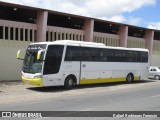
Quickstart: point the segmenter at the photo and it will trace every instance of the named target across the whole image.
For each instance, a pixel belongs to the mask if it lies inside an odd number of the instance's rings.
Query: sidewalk
[[[38,87],[26,84],[24,84],[20,81],[15,81],[17,82],[0,82],[0,105],[7,104],[17,103],[22,103],[28,101],[34,101],[47,99],[52,98],[68,96],[73,95],[81,94],[86,94],[86,90],[84,88],[80,93],[79,89],[66,90],[63,86],[59,87]]]
[[[147,87],[153,85],[160,84],[160,81],[146,80],[137,83],[131,84],[119,83],[96,85],[77,86],[75,89],[67,90],[62,86],[60,87],[54,87],[56,86],[50,87],[38,87],[26,84],[24,85],[21,81],[11,82],[1,82],[0,85],[0,105],[14,103],[23,103],[27,101],[36,101],[48,99],[52,98],[56,98],[60,97],[60,98],[78,95],[84,94],[88,94],[98,92],[106,92],[106,93],[110,91],[118,91],[122,89],[134,89],[140,87]]]
[[[10,81],[4,82],[4,81],[2,82],[1,80],[0,85],[0,104],[4,104],[12,102],[22,102],[28,100],[36,99],[36,97],[33,96],[37,96],[38,99],[39,98],[38,95],[39,97],[38,93],[40,93],[31,89],[35,86],[28,85],[24,85],[21,81],[12,81],[14,82]]]
[[[0,86],[5,85],[14,85],[21,84],[23,82],[20,80],[16,80],[10,81],[12,80],[8,81],[4,80],[0,80]]]

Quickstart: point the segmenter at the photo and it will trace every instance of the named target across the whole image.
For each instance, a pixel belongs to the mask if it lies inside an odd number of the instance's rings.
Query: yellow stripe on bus
[[[82,79],[80,80],[80,84],[89,84],[102,83],[116,82],[125,82],[126,81],[126,77],[121,77],[117,78],[105,78],[91,79]],[[139,76],[135,76],[134,79],[134,80],[138,81],[136,80],[139,80],[140,77]]]
[[[134,81],[136,81],[140,80],[140,76],[135,76],[134,79]]]

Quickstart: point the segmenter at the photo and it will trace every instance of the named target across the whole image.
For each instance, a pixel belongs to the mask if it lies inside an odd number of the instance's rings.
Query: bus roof
[[[78,45],[83,46],[93,47],[104,48],[115,49],[128,50],[143,51],[147,51],[148,53],[148,49],[142,48],[129,48],[121,47],[107,46],[105,44],[101,43],[90,42],[80,41],[66,40],[56,40],[58,41],[50,42],[44,42],[30,43],[33,44],[43,44],[52,45],[56,44],[67,45],[73,45],[80,46]]]
[[[50,42],[46,42],[32,43],[33,44],[47,44],[48,45],[53,44],[57,44],[70,45],[80,45],[84,46],[82,45],[96,46],[104,46],[106,45],[102,43],[88,42],[80,41],[66,40],[56,40],[58,41]]]

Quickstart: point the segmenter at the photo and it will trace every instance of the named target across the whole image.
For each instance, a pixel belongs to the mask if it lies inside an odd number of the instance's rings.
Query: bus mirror
[[[17,53],[16,58],[19,59],[20,59],[20,51],[22,50],[18,50]]]
[[[42,53],[46,50],[44,48],[43,50],[39,50],[37,54],[37,60],[40,60],[41,58]]]
[[[23,60],[24,59],[20,58],[21,54],[20,56],[22,50],[26,50],[24,49],[20,50],[18,50],[16,56],[17,59]]]
[[[40,60],[41,56],[41,50],[39,50],[37,54],[37,60]]]

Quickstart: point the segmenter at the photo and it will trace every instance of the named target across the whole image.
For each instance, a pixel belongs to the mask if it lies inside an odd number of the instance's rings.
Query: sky
[[[160,7],[160,0],[0,0],[1,1],[19,4],[24,5],[41,8],[57,11],[62,12],[68,13],[85,16],[94,18],[112,21],[120,23],[123,23],[138,26],[147,28],[158,29],[160,30],[160,13],[159,15]]]

